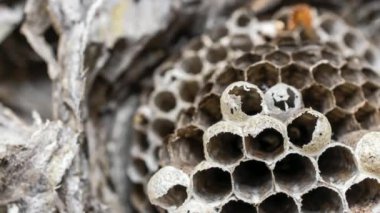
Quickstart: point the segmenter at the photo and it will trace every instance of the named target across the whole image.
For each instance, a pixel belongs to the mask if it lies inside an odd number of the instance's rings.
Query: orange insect
[[[300,27],[304,30],[307,37],[313,40],[317,38],[316,32],[315,31],[313,27],[312,18],[312,13],[311,9],[308,5],[304,4],[300,4],[300,5],[295,6],[292,13],[288,19],[287,26],[288,30],[295,30],[295,29]]]

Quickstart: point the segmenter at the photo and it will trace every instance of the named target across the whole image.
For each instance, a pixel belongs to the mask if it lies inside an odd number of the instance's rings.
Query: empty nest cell
[[[221,120],[222,116],[220,106],[220,98],[218,95],[214,94],[208,94],[201,99],[198,105],[198,110],[197,112],[198,118],[201,124],[205,126],[209,126],[215,123],[220,120]]]
[[[254,46],[254,52],[259,55],[263,55],[268,54],[271,52],[272,52],[276,49],[275,46],[274,46],[270,44],[262,44]]]
[[[245,137],[245,146],[248,154],[249,154],[258,158],[263,159],[272,159],[280,154],[284,152],[284,136],[277,130],[273,128],[267,128],[263,130],[260,133],[255,136],[249,135]]]
[[[197,74],[201,72],[202,70],[203,65],[201,60],[198,56],[194,55],[192,56],[188,56],[182,59],[181,67],[186,73],[193,74]]]
[[[200,88],[199,89],[199,85],[197,81],[184,81],[180,84],[179,89],[179,94],[182,100],[183,100],[190,103],[194,102],[196,96]]]
[[[279,70],[269,62],[264,62],[250,66],[247,70],[247,81],[258,86],[261,89],[265,91],[279,82]]]
[[[332,66],[328,63],[322,63],[313,68],[312,72],[313,72],[314,79],[319,83],[327,87],[328,88],[330,88],[342,82],[343,80],[341,77],[338,69]]]
[[[322,59],[320,49],[320,48],[321,47],[309,45],[311,46],[301,47],[300,48],[302,49],[293,53],[292,56],[293,60],[300,64],[302,64],[308,66],[314,65],[314,64],[318,62]]]
[[[371,104],[377,107],[380,107],[380,86],[375,84],[371,82],[366,82],[366,83],[362,85],[362,89],[365,97]]]
[[[345,193],[346,199],[350,208],[354,208],[355,206],[360,207],[369,208],[368,210],[370,210],[369,206],[372,204],[380,203],[380,183],[375,179],[366,178],[358,183],[352,185]]]
[[[188,126],[177,130],[176,135],[173,139],[169,141],[169,152],[172,163],[176,165],[180,168],[187,167],[194,167],[204,159],[204,154],[203,149],[204,151],[202,136],[203,138],[203,131],[196,127],[192,126]]]
[[[256,63],[261,61],[262,57],[259,55],[251,53],[244,53],[244,54],[236,59],[233,63],[235,67],[239,69],[244,70],[249,66],[250,66]]]
[[[356,51],[361,49],[365,45],[364,41],[360,38],[359,37],[359,36],[352,32],[347,32],[343,37],[343,41],[346,46]]]
[[[210,63],[216,63],[225,59],[226,59],[228,54],[226,48],[221,45],[215,44],[213,45],[207,49],[206,58]]]
[[[216,83],[220,85],[221,87],[225,87],[235,82],[244,80],[244,73],[242,70],[236,69],[230,66],[226,66],[217,77],[216,79]]]
[[[265,59],[279,66],[282,66],[288,64],[290,61],[290,56],[286,53],[279,50],[277,50],[265,56]]]
[[[207,151],[210,157],[211,158],[215,161],[222,164],[231,164],[236,162],[243,157],[243,141],[241,136],[228,132],[221,132],[217,134],[210,138],[209,142],[207,144]]]
[[[140,177],[144,177],[148,174],[149,170],[144,160],[143,160],[139,158],[134,158],[132,162],[133,167],[136,172],[137,172]]]
[[[361,127],[365,129],[371,129],[375,127],[380,126],[380,113],[374,107],[367,103],[361,107],[355,112],[355,116],[356,120],[360,123]]]
[[[360,125],[358,124],[353,116],[353,115],[347,113],[338,108],[334,108],[334,109],[326,113],[326,116],[331,124],[331,125],[333,132],[333,138],[337,139],[340,136],[346,133],[360,129]]]
[[[232,89],[228,91],[228,94],[232,96],[236,96],[239,101],[240,99],[241,107],[241,111],[250,116],[253,115],[260,113],[263,110],[261,105],[263,100],[262,101],[262,96],[258,91],[256,88],[251,87],[247,87],[243,85],[239,86],[236,86],[232,88]],[[231,109],[231,113],[233,114],[233,109]]]
[[[167,136],[173,132],[175,128],[175,124],[171,121],[167,119],[163,118],[156,118],[152,123],[152,128],[155,133],[162,138],[166,137]]]
[[[348,83],[344,83],[334,88],[333,92],[336,102],[337,106],[350,111],[354,110],[358,105],[362,104],[364,100],[363,95],[359,87],[355,86],[354,84]]]
[[[176,98],[172,92],[168,91],[162,91],[157,93],[154,99],[154,102],[158,109],[159,109],[164,112],[168,112],[175,108],[176,104]]]
[[[304,103],[305,107],[310,107],[317,111],[324,113],[330,110],[335,106],[334,97],[331,91],[322,85],[316,84],[313,85],[303,90],[302,93]]]
[[[316,182],[316,170],[313,164],[309,158],[295,153],[292,153],[287,155],[287,156],[276,163],[274,171],[274,176],[277,184],[282,188],[287,191],[292,193],[296,193],[306,191],[310,187]]]
[[[299,212],[296,204],[293,198],[290,196],[284,193],[279,193],[272,195],[267,198],[260,204],[258,208],[260,213],[294,213]]]
[[[253,46],[252,42],[249,36],[244,34],[235,34],[230,37],[230,41],[229,46],[234,50],[240,50],[246,52],[251,50]]]
[[[326,181],[332,183],[339,184],[343,184],[355,175],[357,171],[357,167],[353,153],[347,148],[343,146],[337,145],[328,148],[319,156],[318,161],[318,165],[322,178]]]
[[[185,187],[181,185],[175,185],[167,191],[167,193],[161,197],[157,198],[157,202],[159,202],[162,206],[166,206],[168,207],[173,206],[178,207],[182,205],[187,198],[188,195],[187,194],[186,187]]]
[[[242,197],[249,200],[253,199],[256,202],[264,196],[272,187],[272,176],[270,170],[264,162],[257,161],[253,160],[248,160],[250,161],[245,161],[240,163],[234,170],[232,175],[234,180],[234,189],[237,196]]]
[[[238,212],[239,213],[255,213],[257,212],[255,207],[251,204],[240,200],[231,200],[222,206],[220,213],[234,213]]]
[[[310,143],[312,140],[314,131],[317,125],[318,118],[314,115],[307,112],[305,112],[296,118],[288,125],[287,130],[290,142],[297,146],[301,148],[305,145]]]
[[[211,40],[215,42],[216,42],[222,38],[228,35],[228,29],[224,26],[219,26],[214,29],[213,29],[208,33],[207,33]]]
[[[360,69],[353,64],[347,63],[341,69],[341,76],[348,82],[350,82],[357,85],[361,85],[365,80],[366,77],[365,76]]]
[[[287,66],[281,69],[281,76],[282,82],[293,86],[297,88],[297,89],[301,89],[307,86],[313,81],[311,76],[309,70],[304,67],[294,63],[292,64]]]
[[[212,167],[203,170],[197,171],[195,173],[192,180],[193,182],[193,189],[195,194],[207,202],[213,202],[222,200],[230,194],[232,189],[231,177],[229,173],[217,167]]]
[[[338,193],[334,190],[326,187],[319,187],[314,189],[313,189],[302,196],[302,212],[341,212],[343,211],[343,207],[342,200]]]
[[[250,23],[251,20],[249,15],[244,13],[239,14],[236,18],[236,22],[235,24],[240,27],[247,27]]]

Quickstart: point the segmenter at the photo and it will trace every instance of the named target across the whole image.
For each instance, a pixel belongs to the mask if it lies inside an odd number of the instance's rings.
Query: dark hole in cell
[[[274,195],[272,195],[264,200],[259,206],[259,212],[262,213],[294,213],[298,212],[298,209],[296,204],[293,198],[289,196],[284,193],[278,193]]]
[[[353,176],[357,170],[353,154],[345,147],[335,146],[337,147],[331,147],[324,151],[321,155],[318,160],[318,166],[322,176],[326,181],[336,183],[343,182],[343,183]]]
[[[167,91],[163,91],[156,94],[154,101],[156,106],[161,110],[165,112],[169,112],[170,110],[174,109],[176,105],[176,101],[175,97],[171,92]]]
[[[214,167],[208,169],[199,171],[194,174],[193,179],[194,192],[200,197],[205,200],[211,202],[223,199],[231,192],[232,188],[231,177],[229,173],[219,168]]]
[[[253,137],[249,135],[245,138],[246,142],[246,146],[247,152],[254,156],[256,156],[262,158],[272,158],[283,152],[284,150],[283,143],[284,145],[284,138],[281,133],[276,130],[272,128],[267,128],[269,129],[265,129],[255,137]]]
[[[311,142],[313,135],[318,119],[317,117],[313,115],[306,112],[305,112],[295,119],[288,125],[287,129],[289,138],[292,143],[299,147],[301,147]]]
[[[207,145],[207,149],[210,156],[212,158],[218,162],[220,163],[227,164],[234,163],[241,158],[242,158],[243,154],[243,144],[241,136],[227,132],[222,132],[212,137]]]
[[[368,204],[372,203],[376,203],[380,202],[380,183],[374,179],[367,178],[362,181],[353,185],[347,190],[345,194],[349,207],[351,208],[355,206],[360,206],[364,207],[368,206]]]
[[[252,160],[248,161],[242,162],[234,169],[233,176],[236,190],[246,195],[251,195],[255,193],[261,195],[268,191],[272,186],[272,178],[271,173],[269,169],[264,162]]]
[[[331,189],[324,187],[320,187],[310,191],[302,196],[302,212],[342,212],[343,208],[343,206],[342,201],[337,192],[336,192]]]
[[[162,118],[158,118],[152,122],[152,127],[155,133],[161,137],[163,138],[172,133],[173,133],[175,127],[173,122],[169,120]]]
[[[168,207],[172,206],[176,206],[177,207],[182,205],[186,199],[187,197],[186,187],[185,187],[181,185],[175,185],[167,191],[167,193],[161,197],[157,199],[161,204]]]
[[[222,207],[221,213],[256,213],[256,211],[255,207],[251,204],[244,202],[240,200],[231,200]]]
[[[263,110],[261,105],[262,99],[260,95],[257,91],[257,90],[253,88],[249,88],[242,86],[237,86],[230,90],[228,94],[233,95],[240,97],[241,104],[241,108],[244,113],[248,115],[254,115],[259,113]]]

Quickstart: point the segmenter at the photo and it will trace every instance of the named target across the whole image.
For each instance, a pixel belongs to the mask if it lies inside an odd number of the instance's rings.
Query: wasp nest
[[[283,18],[289,16],[288,10],[281,11],[268,21],[259,21],[246,10],[236,11],[226,24],[192,41],[182,52],[182,56],[176,61],[170,61],[157,71],[154,81],[155,86],[147,104],[141,107],[136,117],[135,139],[131,152],[133,159],[128,171],[135,188],[132,194],[132,201],[138,211],[147,212],[151,203],[170,212],[303,212],[312,211],[325,212],[360,211],[364,208],[375,209],[380,198],[379,161],[380,152],[379,133],[374,132],[380,125],[380,75],[375,68],[380,62],[378,51],[360,32],[349,27],[345,22],[330,14],[313,15],[313,25],[318,41],[308,40],[303,29],[285,32]],[[347,140],[346,135],[357,131],[361,132]],[[148,192],[149,202],[144,195]]]

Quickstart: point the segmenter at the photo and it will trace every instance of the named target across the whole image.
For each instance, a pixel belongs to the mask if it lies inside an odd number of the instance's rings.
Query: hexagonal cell
[[[301,89],[311,84],[313,80],[309,71],[309,70],[304,67],[294,63],[292,64],[282,68],[281,71],[281,76],[282,82],[293,86],[297,88],[297,89]]]
[[[199,85],[197,81],[182,81],[179,87],[179,95],[183,101],[190,102],[190,103],[194,102],[196,96],[200,88],[199,89]]]
[[[173,206],[178,207],[182,205],[187,198],[188,195],[187,194],[186,187],[185,187],[181,185],[176,185],[172,187],[172,188],[168,190],[166,194],[156,200],[163,206]]]
[[[236,213],[234,212],[243,213],[255,213],[257,212],[255,207],[251,204],[240,200],[230,200],[230,201],[223,205],[220,212],[223,213]]]
[[[176,131],[176,137],[170,140],[168,146],[171,161],[173,164],[178,166],[178,168],[193,167],[195,166],[203,160],[204,160],[203,143],[203,131],[195,126],[187,126]]]
[[[357,35],[352,32],[347,32],[343,37],[344,44],[348,47],[354,50],[357,50],[363,47],[364,41]]]
[[[184,48],[189,49],[196,51],[197,51],[203,48],[204,46],[204,44],[202,40],[202,37],[197,37],[193,39],[186,45],[187,46]]]
[[[158,109],[159,109],[164,112],[168,112],[175,108],[176,106],[176,99],[173,93],[169,91],[162,91],[158,93],[157,93],[154,98],[154,102]]]
[[[286,53],[279,50],[277,50],[265,56],[265,59],[272,62],[273,63],[279,66],[282,66],[288,64],[290,61],[290,56]]]
[[[367,103],[364,105],[355,112],[355,116],[356,120],[360,123],[361,127],[365,129],[369,129],[374,128],[380,125],[380,113],[374,107]]]
[[[323,86],[318,84],[313,84],[313,85],[303,90],[302,93],[304,103],[305,107],[310,107],[317,111],[324,113],[330,110],[334,107],[335,104],[334,99],[332,92]]]
[[[290,196],[284,193],[278,193],[270,196],[263,201],[259,206],[259,213],[294,213],[299,212],[296,204],[294,199]]]
[[[241,15],[240,13],[236,19],[236,25],[240,27],[245,27],[249,25],[251,20],[250,19],[249,15],[244,13],[241,13]]]
[[[223,87],[225,87],[231,84],[232,83],[239,81],[244,80],[244,73],[242,70],[236,69],[230,66],[226,66],[221,73],[217,76],[216,81],[216,83]]]
[[[344,83],[334,88],[333,92],[336,102],[337,106],[350,111],[355,110],[358,106],[364,102],[364,98],[361,89],[353,84],[349,83]]]
[[[156,118],[152,123],[152,128],[155,133],[162,138],[166,137],[167,136],[173,132],[175,128],[175,124],[171,121],[167,119],[163,118]]]
[[[220,98],[218,95],[214,94],[210,94],[208,95],[207,95],[199,102],[198,107],[198,112],[197,110],[198,117],[200,124],[205,126],[209,126],[213,124],[222,119],[222,116],[220,106]]]
[[[254,137],[252,137],[249,133],[249,135],[245,137],[245,146],[248,154],[257,157],[261,159],[272,159],[284,152],[284,136],[277,130],[272,128],[268,128],[263,130],[258,134]]]
[[[316,181],[316,170],[314,166],[309,158],[295,153],[291,153],[284,158],[277,162],[274,169],[274,176],[277,184],[283,189],[292,193],[296,193],[303,192],[309,189]]]
[[[206,59],[211,63],[216,63],[220,61],[225,60],[227,57],[227,52],[226,48],[221,45],[215,44],[208,48],[206,55]]]
[[[318,117],[307,112],[305,112],[295,119],[288,125],[287,130],[290,142],[297,146],[301,148],[305,145],[310,143],[312,140],[314,131],[316,127],[318,119]]]
[[[147,137],[146,133],[138,130],[135,130],[134,133],[134,142],[139,148],[139,150],[144,151],[148,150],[150,145],[150,144]]]
[[[233,62],[234,66],[235,66],[239,69],[243,70],[247,68],[249,66],[261,61],[261,59],[262,59],[260,55],[250,53],[246,53],[244,54],[238,58]]]
[[[340,65],[344,62],[344,58],[340,55],[336,53],[340,51],[338,47],[334,48],[336,49],[328,48],[330,49],[323,49],[321,52],[322,59],[328,60],[330,64],[337,67],[342,66]],[[339,51],[336,51],[337,50]]]
[[[145,162],[145,161],[140,158],[133,158],[132,165],[135,171],[140,177],[144,177],[148,174],[149,170]]]
[[[375,83],[379,85],[380,83],[380,76],[377,72],[370,68],[366,67],[362,69],[363,74],[366,76],[367,80],[367,81]]]
[[[279,82],[279,70],[274,66],[268,62],[263,62],[249,67],[247,71],[247,81],[256,85],[260,88],[265,91]]]
[[[307,46],[298,51],[294,52],[292,55],[293,60],[299,63],[302,63],[308,65],[312,65],[316,63],[322,59],[321,55],[320,48],[319,46],[315,46],[309,45],[311,46]]]
[[[236,162],[242,158],[243,156],[243,140],[241,136],[227,132],[221,132],[211,137],[208,143],[206,148],[209,155],[212,159],[219,163],[224,164],[232,164]]]
[[[370,208],[372,207],[370,206],[380,203],[380,183],[375,179],[366,178],[360,182],[352,185],[346,192],[345,194],[347,202],[350,208],[353,212],[363,212],[366,210],[370,211],[375,209]],[[358,209],[359,210],[361,209],[363,211],[354,211],[354,209]]]
[[[321,22],[320,26],[326,33],[332,35],[330,34],[335,34],[340,32],[339,28],[339,24],[334,20],[331,18],[327,18]]]
[[[264,55],[274,51],[275,49],[276,48],[272,45],[268,44],[262,44],[260,45],[256,45],[254,48],[254,52],[259,55]]]
[[[322,177],[325,181],[336,184],[343,184],[352,177],[356,174],[357,170],[356,162],[353,153],[349,149],[343,146],[337,145],[328,148],[319,156],[318,161],[318,166]]]
[[[353,64],[348,63],[341,68],[341,76],[348,82],[349,82],[353,83],[357,85],[361,85],[365,80],[365,76],[360,69]]]
[[[343,205],[342,200],[338,193],[334,190],[326,187],[320,187],[313,189],[302,196],[302,212],[343,212]]]
[[[144,186],[141,184],[132,184],[131,191],[131,196],[130,194],[131,200],[131,202],[134,207],[143,209],[145,210],[146,206],[145,208],[146,203],[148,203],[149,202],[147,198],[144,190]]]
[[[242,34],[234,34],[236,35],[232,35],[230,39],[231,39],[229,45],[233,50],[239,50],[244,51],[246,52],[251,50],[253,46],[251,39],[248,35]]]
[[[216,167],[212,167],[210,168],[198,171],[193,175],[193,189],[195,194],[207,202],[212,202],[219,201],[223,199],[230,194],[232,189],[231,176],[228,172]]]
[[[234,170],[232,175],[234,180],[234,186],[235,194],[242,197],[246,199],[253,200],[253,202],[258,202],[272,187],[272,176],[270,170],[264,162],[257,161],[253,160],[248,160],[250,161],[245,161],[240,163]]]
[[[182,205],[188,197],[187,190],[190,180],[187,174],[182,171],[181,170],[171,166],[164,166],[155,173],[149,180],[146,186],[146,191],[148,196],[151,203],[166,209],[169,208],[178,207]]]
[[[262,112],[262,95],[254,88],[249,88],[242,86],[235,86],[234,88],[229,91],[228,90],[228,95],[235,96],[240,100],[241,104],[241,110],[247,115],[251,116],[259,113]]]
[[[288,52],[289,54],[293,52],[298,50],[301,47],[294,42],[289,41],[283,40],[282,40],[282,43],[278,43],[278,48],[282,51]]]
[[[338,108],[335,108],[327,113],[326,112],[326,116],[330,122],[333,132],[333,138],[336,139],[340,136],[346,133],[360,129],[360,125],[358,124],[353,116],[353,115],[347,113]]]
[[[187,73],[192,74],[197,74],[201,72],[202,70],[203,65],[201,60],[198,56],[194,55],[192,56],[188,56],[182,59],[181,65],[180,65],[183,70]]]
[[[315,80],[322,85],[326,86],[326,87],[330,88],[342,82],[343,80],[341,77],[338,69],[332,66],[328,63],[322,63],[313,68],[312,72]]]
[[[375,53],[374,53],[372,49],[367,49],[364,54],[363,57],[369,64],[374,65],[375,65],[376,61]]]
[[[370,82],[366,82],[366,83],[362,85],[362,89],[365,97],[369,102],[370,103],[375,106],[380,106],[380,86],[379,86],[375,84]]]
[[[219,26],[215,27],[215,28],[211,30],[207,33],[211,40],[215,42],[224,37],[228,35],[228,29],[224,26]]]

